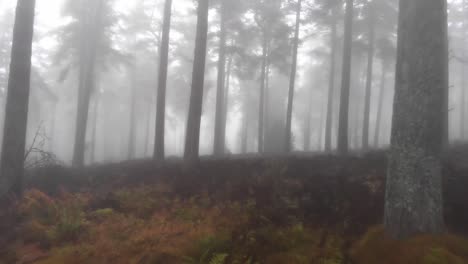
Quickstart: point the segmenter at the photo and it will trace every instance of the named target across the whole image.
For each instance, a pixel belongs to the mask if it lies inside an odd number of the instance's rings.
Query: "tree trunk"
[[[338,133],[338,153],[342,155],[347,155],[349,148],[348,130],[349,128],[349,102],[350,88],[351,66],[352,40],[352,36],[353,10],[353,0],[346,0],[346,18],[345,23],[343,56],[342,77],[341,95],[340,102],[339,122]]]
[[[377,115],[376,120],[376,125],[374,137],[374,148],[379,148],[380,144],[380,139],[382,120],[383,105],[385,96],[385,92],[386,76],[387,67],[385,65],[386,61],[382,61],[382,69],[380,87],[378,103]]]
[[[225,151],[225,129],[222,127],[225,126],[225,122],[223,122],[225,109],[225,85],[226,51],[226,27],[225,18],[226,14],[225,5],[225,0],[220,1],[220,17],[219,54],[217,70],[218,71],[217,82],[216,110],[215,115],[214,147],[214,155],[223,155]]]
[[[265,118],[264,114],[265,110],[265,84],[266,80],[267,48],[267,40],[265,35],[264,37],[262,49],[262,63],[261,68],[260,85],[259,106],[259,110],[258,133],[258,153],[263,153],[264,151],[264,124]]]
[[[130,74],[132,79],[131,84],[131,99],[130,112],[129,135],[127,158],[130,160],[135,158],[136,152],[136,140],[137,118],[136,114],[137,94],[137,88],[136,73],[135,69],[132,69]]]
[[[82,36],[89,36],[89,39],[84,39],[83,41],[82,62],[80,62],[80,82],[78,94],[78,100],[74,148],[72,165],[76,167],[82,167],[84,164],[84,157],[86,145],[86,134],[88,123],[89,109],[91,94],[94,89],[95,81],[95,59],[97,51],[97,40],[98,36],[97,28],[99,28],[101,23],[102,10],[103,0],[96,2],[96,8],[90,17],[85,17],[82,34]]]
[[[166,0],[165,5],[164,12],[162,36],[160,50],[160,58],[158,79],[157,102],[156,118],[155,133],[154,156],[154,160],[160,161],[164,160],[165,156],[165,131],[166,97],[166,92],[168,68],[169,43],[170,39],[171,16],[172,12],[172,0]]]
[[[466,138],[465,130],[466,132],[466,123],[465,125],[466,119],[466,76],[465,78],[466,70],[465,64],[463,61],[460,66],[461,66],[461,74],[460,99],[460,140],[465,142]],[[462,58],[466,59],[466,47],[465,49],[466,41],[466,17],[465,19],[466,11],[465,7],[466,5],[466,0],[462,0],[462,14],[463,18],[462,23]]]
[[[93,163],[97,162],[96,158],[97,138],[97,130],[98,120],[99,100],[99,94],[97,91],[95,94],[94,107],[93,111],[94,115],[93,125],[92,138],[92,144],[89,146],[91,147],[90,154],[90,161]]]
[[[197,28],[194,60],[190,101],[186,133],[185,152],[184,157],[187,162],[197,162],[199,158],[199,149],[200,127],[202,108],[206,56],[207,42],[208,20],[209,0],[198,0],[197,17]]]
[[[35,0],[18,0],[16,10],[15,22],[14,26],[7,96],[5,115],[4,135],[2,147],[2,156],[0,162],[0,198],[3,198],[11,192],[21,196],[23,182],[25,151],[30,86],[32,43],[34,27]]]
[[[373,78],[373,62],[374,58],[375,36],[375,27],[376,21],[375,19],[374,2],[372,1],[368,3],[369,12],[368,16],[368,37],[369,37],[367,50],[368,62],[367,68],[366,87],[365,95],[364,112],[364,119],[362,137],[362,146],[364,151],[368,150],[369,146],[369,133],[370,115],[371,93],[372,84]]]
[[[329,153],[332,149],[332,131],[333,111],[334,99],[335,80],[336,62],[337,36],[337,21],[335,11],[336,10],[332,10],[333,20],[331,26],[331,33],[330,44],[331,48],[330,57],[330,66],[328,94],[327,107],[326,119],[325,136],[325,151]]]
[[[289,88],[288,102],[287,107],[285,139],[285,147],[284,152],[290,152],[293,147],[291,126],[292,124],[292,117],[294,97],[295,85],[297,69],[297,62],[299,42],[300,23],[301,17],[301,10],[302,0],[298,0],[297,4],[296,17],[296,22],[294,39],[292,59],[292,64],[290,77]]]
[[[389,164],[386,188],[385,215],[385,227],[390,235],[397,238],[404,238],[421,233],[439,233],[443,231],[443,211],[441,161],[441,154],[444,142],[444,125],[447,112],[445,98],[448,88],[447,70],[448,66],[447,23],[447,0],[410,0],[400,2],[395,95],[391,148],[389,155]]]

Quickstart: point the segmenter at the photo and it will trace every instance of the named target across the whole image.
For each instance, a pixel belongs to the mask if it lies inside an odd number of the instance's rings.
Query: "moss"
[[[383,227],[377,227],[371,229],[363,236],[361,240],[354,245],[351,252],[352,257],[356,263],[363,264],[372,264],[376,263],[383,264],[392,264],[396,263],[403,264],[457,264],[468,263],[468,240],[448,234],[442,235],[426,235],[416,236],[406,240],[400,241],[392,239],[386,235]]]

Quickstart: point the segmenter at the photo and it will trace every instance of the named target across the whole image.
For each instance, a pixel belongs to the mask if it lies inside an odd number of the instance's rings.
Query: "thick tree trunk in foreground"
[[[369,2],[368,5],[369,11],[368,18],[368,45],[367,49],[368,55],[366,85],[365,97],[364,114],[364,119],[362,137],[362,144],[363,150],[367,150],[369,147],[369,133],[370,115],[371,95],[373,76],[374,46],[375,48],[375,25],[376,23],[374,7],[374,2]]]
[[[186,161],[193,162],[198,161],[199,157],[200,124],[201,120],[203,98],[203,94],[205,71],[207,41],[208,21],[209,0],[198,0],[197,17],[197,28],[194,61],[192,79],[192,83],[190,101],[189,110],[186,133],[185,152],[184,157]]]
[[[330,57],[330,65],[329,82],[328,91],[327,110],[326,115],[325,136],[325,151],[329,153],[332,149],[332,132],[333,112],[335,83],[336,60],[337,38],[337,21],[335,13],[333,9],[333,20],[331,26],[331,35],[330,44],[331,48]]]
[[[299,42],[300,23],[301,17],[301,10],[302,0],[298,0],[297,5],[296,16],[296,20],[294,40],[294,44],[292,58],[292,64],[290,76],[289,89],[286,120],[285,147],[284,151],[289,153],[292,149],[293,142],[292,141],[292,130],[291,132],[292,117],[294,98],[295,85],[297,69],[297,62]]]
[[[443,210],[441,164],[441,154],[443,147],[443,140],[445,116],[447,112],[445,98],[448,88],[447,70],[448,66],[447,27],[447,0],[408,0],[400,2],[396,79],[391,151],[390,149],[385,208],[385,227],[389,234],[397,238],[405,238],[420,233],[438,233],[443,231]]]
[[[224,0],[220,4],[220,24],[219,47],[219,54],[217,70],[217,88],[216,105],[215,120],[214,143],[214,155],[223,155],[225,151],[225,129],[222,127],[226,125],[223,121],[225,114],[225,95],[226,55],[226,26],[225,19],[226,15],[225,4]]]
[[[18,0],[16,10],[16,14],[14,28],[9,76],[4,127],[4,135],[2,149],[2,156],[0,162],[0,199],[6,196],[10,193],[15,193],[21,195],[24,170],[24,162],[27,126],[29,96],[30,92],[31,59],[32,51],[32,42],[34,27],[35,0]]]
[[[172,12],[172,0],[166,0],[165,5],[164,12],[162,36],[161,42],[160,53],[160,58],[158,79],[157,102],[155,135],[154,154],[154,159],[158,161],[164,160],[165,156],[165,136],[166,92],[168,68],[169,43],[170,39],[171,16]]]
[[[338,139],[338,153],[342,155],[346,155],[349,150],[349,140],[348,136],[349,122],[349,104],[350,88],[351,66],[352,40],[352,28],[354,8],[353,5],[353,0],[346,0],[346,17],[345,21],[344,42],[343,60],[342,73],[342,84],[341,88],[340,109],[339,116]]]

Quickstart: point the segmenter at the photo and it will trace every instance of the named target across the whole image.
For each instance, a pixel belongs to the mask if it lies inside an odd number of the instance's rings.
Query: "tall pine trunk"
[[[131,71],[130,75],[131,81],[131,93],[130,97],[131,97],[130,107],[129,138],[128,145],[127,158],[130,160],[135,158],[136,154],[136,141],[137,119],[136,113],[137,97],[137,87],[136,74],[136,70],[134,67]]]
[[[350,88],[351,66],[352,38],[353,8],[353,0],[346,0],[346,16],[345,23],[343,55],[342,78],[341,92],[340,105],[339,120],[338,135],[338,153],[342,155],[346,155],[349,150],[349,140],[348,135],[349,131],[349,104]]]
[[[206,54],[207,44],[208,20],[209,0],[198,0],[197,17],[197,27],[194,62],[193,66],[192,83],[189,110],[186,133],[185,151],[184,156],[185,160],[189,162],[197,162],[199,158],[199,150],[200,128],[201,116],[202,112],[203,94],[205,71]]]
[[[161,42],[160,53],[160,58],[158,79],[157,102],[156,117],[155,134],[154,155],[154,159],[158,161],[164,160],[165,156],[165,124],[166,102],[166,92],[168,68],[169,43],[170,39],[171,16],[172,12],[172,0],[166,0],[165,5],[164,12],[162,36]]]
[[[461,72],[460,99],[460,140],[465,141],[466,139],[466,123],[465,125],[466,119],[466,75],[465,77],[466,71],[466,67],[464,61],[461,64]],[[462,22],[462,58],[466,58],[466,29],[466,0],[462,0],[462,17],[463,15]]]
[[[225,128],[225,122],[223,122],[224,117],[225,113],[225,95],[226,59],[226,26],[225,19],[226,15],[225,4],[224,0],[220,1],[220,23],[219,46],[219,53],[217,71],[217,88],[216,105],[215,120],[214,143],[214,155],[223,155],[225,151],[225,129],[223,129],[223,125]]]
[[[94,118],[93,122],[92,139],[90,147],[91,148],[90,153],[90,162],[93,163],[97,162],[96,158],[97,138],[97,129],[99,117],[98,113],[99,111],[99,102],[100,102],[99,98],[100,96],[98,92],[96,92],[95,95],[93,110]]]
[[[368,150],[369,146],[369,135],[370,113],[371,99],[371,95],[373,76],[373,67],[375,44],[375,25],[376,23],[374,5],[374,0],[368,3],[369,12],[368,17],[368,45],[367,49],[368,55],[366,85],[365,95],[364,112],[364,119],[362,135],[362,144],[363,150]]]
[[[298,0],[297,5],[296,16],[296,20],[294,40],[293,49],[292,60],[292,64],[290,76],[289,87],[289,91],[287,107],[285,139],[285,147],[284,152],[291,152],[293,143],[292,140],[292,130],[291,132],[293,106],[294,98],[295,86],[297,70],[297,62],[299,42],[300,23],[301,17],[301,10],[302,0]]]
[[[382,120],[383,106],[385,95],[386,74],[387,68],[385,65],[386,61],[382,61],[382,69],[380,87],[378,103],[377,115],[376,120],[376,126],[374,136],[374,148],[379,148],[380,144],[380,139]]]
[[[5,113],[4,134],[2,149],[2,156],[0,162],[0,198],[3,198],[11,192],[21,196],[23,182],[25,151],[30,85],[32,44],[34,29],[35,0],[18,0],[17,3],[12,45],[11,57]]]
[[[266,87],[265,87],[267,71],[267,40],[265,35],[264,37],[262,48],[262,63],[261,67],[260,86],[259,100],[258,133],[258,153],[264,153],[264,138],[265,112],[265,93]]]
[[[330,63],[329,82],[328,90],[327,111],[326,115],[325,136],[325,151],[329,153],[332,149],[332,130],[333,114],[334,98],[335,82],[336,60],[337,40],[338,36],[337,35],[337,20],[334,8],[332,11],[332,19],[331,30],[330,43],[331,49],[329,63]]]
[[[86,135],[88,123],[89,109],[91,94],[94,89],[95,83],[95,59],[97,52],[98,33],[97,29],[101,27],[103,0],[98,0],[96,4],[96,8],[86,8],[90,14],[84,14],[81,36],[83,38],[81,46],[82,52],[80,60],[80,83],[78,93],[78,97],[77,114],[75,130],[75,138],[72,165],[78,167],[82,167],[84,164],[84,159],[86,144]],[[89,38],[85,40],[85,36],[89,36]]]
[[[398,238],[404,238],[421,233],[439,233],[443,231],[443,201],[442,194],[441,153],[444,146],[444,125],[447,113],[446,104],[446,97],[448,86],[447,5],[446,0],[409,0],[400,2],[395,94],[392,135],[386,190],[385,213],[385,226],[388,233],[392,236]]]

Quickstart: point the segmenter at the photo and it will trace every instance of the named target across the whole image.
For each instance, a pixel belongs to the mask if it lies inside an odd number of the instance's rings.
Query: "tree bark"
[[[172,12],[172,0],[166,0],[165,5],[164,12],[162,36],[161,42],[160,53],[160,58],[158,79],[157,102],[156,121],[155,134],[154,155],[154,159],[158,161],[164,160],[165,156],[165,130],[166,96],[166,92],[168,68],[169,43],[170,39],[171,16]]]
[[[444,127],[447,112],[446,105],[446,97],[448,86],[447,5],[446,0],[409,0],[400,2],[395,95],[391,149],[389,155],[389,164],[386,188],[385,215],[385,226],[388,233],[392,236],[398,238],[404,238],[421,233],[440,233],[444,230],[443,215],[442,182],[441,169],[441,153],[444,146]]]
[[[331,33],[330,44],[331,48],[330,57],[330,65],[328,94],[327,107],[326,119],[325,136],[325,151],[329,153],[332,149],[332,132],[333,112],[334,98],[335,80],[336,62],[337,36],[337,20],[335,10],[332,11],[333,20],[331,26]]]
[[[214,155],[223,155],[225,151],[225,133],[225,129],[222,127],[225,126],[225,122],[223,122],[223,118],[225,110],[225,94],[226,52],[226,26],[225,19],[226,15],[225,4],[224,0],[220,1],[220,23],[219,46],[219,54],[217,70],[218,70],[217,83],[216,109],[215,116],[214,146]]]
[[[4,133],[2,148],[2,156],[0,162],[0,198],[5,198],[10,192],[21,196],[23,182],[25,151],[30,85],[32,44],[34,29],[35,0],[18,0],[17,3],[12,45],[11,57],[5,114]]]
[[[292,124],[292,116],[294,99],[295,85],[297,70],[297,62],[299,42],[300,22],[301,18],[302,0],[298,0],[297,5],[296,16],[296,20],[294,40],[293,49],[292,60],[292,64],[290,76],[288,101],[287,106],[285,141],[285,147],[284,152],[290,152],[293,147],[291,126]]]
[[[375,17],[374,2],[372,1],[368,3],[369,12],[368,17],[368,37],[369,37],[367,50],[368,54],[366,85],[365,97],[364,112],[364,119],[362,137],[362,146],[364,151],[368,150],[369,146],[369,135],[370,113],[371,95],[373,76],[374,46],[375,48],[375,27],[376,21]]]
[[[197,28],[194,60],[190,101],[186,133],[185,152],[184,157],[187,162],[197,162],[199,159],[199,149],[200,127],[202,108],[206,56],[207,42],[208,20],[209,0],[198,0],[197,17]]]
[[[347,155],[349,150],[349,143],[348,132],[349,126],[349,104],[350,88],[351,66],[352,38],[353,8],[353,0],[346,0],[346,17],[345,21],[344,42],[343,58],[342,75],[341,96],[340,101],[339,124],[338,131],[338,153],[341,155]]]

